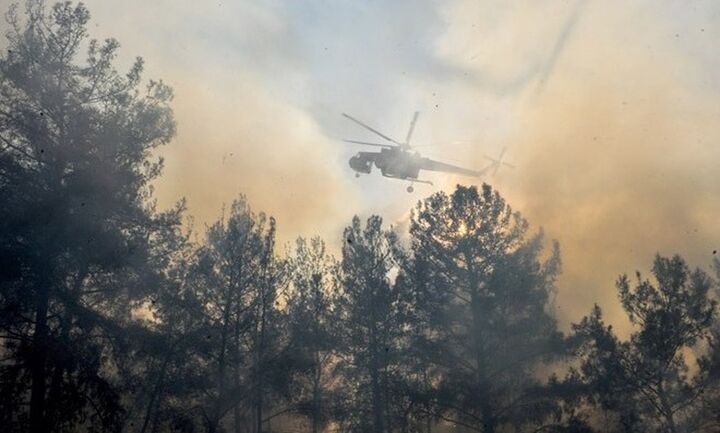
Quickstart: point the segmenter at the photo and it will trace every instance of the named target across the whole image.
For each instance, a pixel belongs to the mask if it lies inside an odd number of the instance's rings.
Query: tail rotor
[[[501,166],[505,166],[511,168],[515,168],[514,165],[503,161],[504,156],[507,149],[508,148],[504,147],[497,158],[489,157],[491,156],[484,155],[485,158],[491,161],[490,167],[493,169],[491,173],[494,177]]]

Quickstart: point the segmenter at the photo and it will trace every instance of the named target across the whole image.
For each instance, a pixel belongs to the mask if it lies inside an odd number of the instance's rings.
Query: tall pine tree
[[[24,17],[13,7],[8,16],[8,47],[0,59],[0,252],[3,350],[14,362],[2,364],[3,398],[10,412],[5,429],[38,433],[72,428],[82,420],[96,430],[117,430],[120,416],[119,397],[114,389],[111,360],[122,351],[123,330],[134,308],[161,278],[163,239],[177,227],[180,209],[160,215],[152,205],[150,183],[160,172],[163,161],[150,158],[153,149],[168,142],[176,130],[169,104],[173,92],[161,82],[141,83],[143,61],[139,58],[127,73],[118,73],[112,65],[119,45],[113,38],[100,42],[87,39],[88,10],[81,4],[60,3],[48,9],[42,1],[28,1]],[[82,45],[88,46],[85,60],[79,60]]]
[[[528,223],[508,206],[502,197],[487,184],[481,188],[459,186],[451,196],[440,192],[419,203],[413,214],[410,228],[413,258],[405,274],[413,283],[421,322],[415,324],[419,342],[425,347],[426,367],[434,366],[436,416],[476,431],[491,433],[514,426],[540,423],[554,403],[542,397],[537,390],[541,383],[535,374],[538,367],[561,354],[562,340],[550,308],[553,285],[561,264],[556,243],[547,260],[542,260],[543,232],[528,237]]]

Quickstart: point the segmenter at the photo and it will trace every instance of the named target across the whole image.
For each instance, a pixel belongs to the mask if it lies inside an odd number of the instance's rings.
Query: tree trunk
[[[262,433],[263,415],[263,395],[264,377],[263,364],[265,360],[266,334],[267,296],[268,291],[271,283],[266,280],[261,287],[261,296],[259,332],[259,336],[258,345],[256,353],[256,401],[257,433]],[[267,264],[264,265],[267,273]]]
[[[371,374],[373,401],[373,414],[374,424],[373,429],[374,433],[384,433],[383,411],[382,392],[379,377],[379,373],[374,369]]]
[[[52,375],[49,386],[46,392],[46,406],[44,410],[44,417],[45,431],[53,431],[58,420],[59,416],[58,410],[59,404],[62,398],[62,384],[64,375],[68,367],[68,361],[73,356],[69,353],[70,347],[70,333],[72,325],[72,315],[68,308],[65,307],[60,324],[60,334],[57,338],[55,345],[57,348],[55,354],[51,359],[52,362],[46,365],[46,374],[49,375],[51,366],[54,366]],[[73,294],[77,293],[82,286],[88,273],[88,265],[83,265],[79,271],[71,290]]]
[[[320,425],[320,421],[321,389],[320,382],[322,374],[322,367],[319,354],[316,350],[314,354],[315,362],[315,369],[313,380],[313,397],[312,420],[312,433],[319,433]]]
[[[373,433],[384,433],[384,419],[383,412],[384,406],[383,399],[384,395],[380,377],[380,372],[377,337],[377,331],[375,327],[375,322],[374,319],[370,333],[370,339],[371,361],[370,371],[373,406],[373,418],[374,422],[373,429]]]
[[[662,415],[667,425],[669,433],[677,433],[677,427],[675,422],[671,405],[668,401],[667,396],[662,381],[659,384],[659,392],[661,401],[662,411],[663,411]]]
[[[264,384],[263,377],[262,364],[264,357],[263,351],[264,333],[264,312],[261,321],[261,329],[260,346],[258,350],[256,361],[255,393],[255,403],[256,425],[256,433],[262,433],[263,413],[263,388]]]
[[[220,352],[218,358],[216,377],[218,390],[218,396],[214,403],[212,418],[209,422],[214,432],[220,423],[223,414],[222,405],[226,395],[226,375],[228,343],[228,338],[232,305],[232,290],[228,287],[226,290],[221,332]]]
[[[262,397],[262,392],[258,390],[258,393],[256,405],[256,418],[257,422],[256,429],[256,433],[262,433],[262,426],[263,422],[262,417],[263,412]]]
[[[241,319],[243,312],[242,293],[244,290],[244,264],[243,260],[239,260],[236,264],[237,268],[237,273],[233,278],[232,288],[234,287],[238,300],[235,305],[234,330],[233,381],[233,392],[238,393],[240,386],[241,362],[242,358],[241,351]],[[240,405],[236,403],[233,408],[233,427],[234,433],[242,433],[243,427],[243,414],[241,410]],[[245,244],[243,241],[243,248]]]
[[[47,392],[47,404],[45,410],[45,416],[44,416],[46,427],[46,431],[52,431],[58,419],[58,404],[61,398],[61,384],[65,368],[62,364],[58,365],[56,364],[53,370],[49,388]]]
[[[483,433],[495,433],[497,426],[493,408],[490,401],[490,397],[488,375],[485,350],[485,342],[482,334],[483,324],[481,321],[484,311],[483,299],[481,295],[482,284],[481,278],[472,264],[472,257],[466,253],[465,258],[468,264],[468,285],[470,292],[470,305],[472,320],[473,349],[477,371],[476,379],[477,383],[477,387],[480,391],[478,398],[481,412],[480,416],[482,424]]]
[[[316,379],[314,384],[313,395],[312,423],[312,433],[319,433],[319,426],[320,422],[319,418],[320,404],[320,393],[318,384]]]
[[[160,369],[158,378],[153,390],[152,390],[144,418],[142,427],[140,433],[145,433],[149,424],[151,418],[154,412],[156,412],[155,408],[162,392],[163,385],[166,372],[172,353],[169,351],[166,356]]]
[[[234,429],[235,433],[242,433],[242,416],[239,405],[236,405],[233,410],[233,421]]]
[[[36,302],[35,313],[35,326],[33,334],[33,349],[32,358],[30,361],[31,377],[30,418],[29,422],[30,426],[30,433],[44,433],[48,431],[45,419],[46,391],[46,368],[48,335],[47,316],[49,301],[49,291],[47,281],[43,281],[39,284]]]

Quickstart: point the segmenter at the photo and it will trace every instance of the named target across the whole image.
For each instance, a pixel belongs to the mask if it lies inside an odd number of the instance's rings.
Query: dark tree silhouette
[[[335,298],[340,286],[338,263],[327,253],[325,244],[320,238],[313,238],[309,242],[301,238],[297,240],[294,256],[290,260],[292,272],[291,287],[287,300],[291,352],[297,363],[294,392],[296,396],[293,402],[295,412],[310,418],[312,433],[320,433],[331,418],[332,384],[338,379],[337,368],[338,327],[335,321]]]
[[[690,416],[695,413],[707,384],[702,372],[696,375],[691,374],[685,353],[709,335],[716,311],[716,302],[708,297],[713,281],[700,269],[692,271],[680,256],[669,258],[656,256],[652,271],[656,284],[642,278],[638,271],[636,285],[632,289],[627,275],[621,276],[617,283],[619,298],[632,324],[638,328],[627,341],[619,341],[610,327],[603,323],[600,309],[596,306],[592,314],[574,326],[575,332],[585,340],[581,353],[583,377],[591,386],[602,406],[619,414],[619,423],[625,431],[658,431],[674,433],[686,431],[695,421]]]
[[[81,45],[87,41],[88,10],[81,4],[60,3],[49,9],[40,1],[28,1],[23,19],[13,7],[8,15],[8,51],[0,59],[0,244],[3,352],[14,360],[2,364],[3,398],[8,429],[38,432],[73,430],[79,422],[98,430],[117,430],[119,413],[119,396],[112,385],[112,357],[122,354],[123,330],[137,301],[142,300],[160,278],[163,237],[177,226],[181,208],[160,215],[153,207],[149,182],[161,172],[162,160],[151,160],[151,150],[169,141],[176,129],[168,103],[172,97],[171,90],[160,81],[141,86],[142,62],[139,58],[127,74],[117,73],[112,64],[119,44],[115,40],[89,41],[86,61],[77,63]]]
[[[283,334],[283,314],[278,307],[279,291],[284,287],[286,279],[285,264],[274,255],[275,221],[263,214],[257,215],[251,211],[245,199],[241,198],[233,203],[228,218],[215,224],[208,229],[205,245],[201,247],[193,279],[206,308],[204,313],[210,323],[213,348],[208,367],[213,385],[204,391],[207,396],[203,411],[208,432],[216,432],[228,411],[232,410],[235,430],[239,431],[244,419],[242,408],[251,409],[250,418],[254,420],[255,432],[261,432],[265,408],[274,385],[280,386],[288,377],[281,365],[284,360],[286,340]]]
[[[701,400],[701,407],[699,413],[693,418],[695,426],[699,432],[704,428],[708,430],[720,430],[720,321],[716,316],[710,331],[711,335],[708,341],[708,353],[699,359],[701,378],[698,379],[705,381],[706,389],[704,393],[700,396]],[[715,286],[712,295],[713,299],[717,299],[720,294],[720,260],[717,256],[713,258],[713,268],[715,276],[714,282]]]
[[[394,231],[382,229],[382,219],[377,216],[371,216],[363,229],[359,217],[354,218],[351,225],[345,229],[341,263],[343,286],[338,297],[339,319],[343,325],[341,332],[342,340],[341,347],[345,363],[347,406],[343,415],[347,430],[380,433],[392,431],[391,419],[392,403],[389,399],[391,382],[397,367],[397,359],[402,349],[402,339],[404,333],[403,310],[407,308],[406,299],[391,279],[391,272],[402,252]]]
[[[199,426],[197,408],[212,384],[207,375],[208,354],[213,352],[212,328],[205,314],[205,301],[192,283],[191,273],[195,269],[197,256],[195,247],[189,240],[190,233],[177,237],[171,249],[165,253],[169,261],[164,269],[165,281],[143,307],[144,326],[131,336],[134,343],[127,348],[128,355],[124,364],[118,366],[119,372],[131,385],[124,390],[126,414],[123,431],[130,433],[141,433],[163,431],[193,431]]]
[[[459,186],[453,194],[438,193],[419,203],[413,215],[410,229],[414,259],[406,275],[414,282],[418,308],[424,317],[419,332],[429,363],[437,368],[439,388],[440,417],[473,430],[492,433],[500,429],[540,422],[552,406],[552,401],[542,398],[535,390],[539,384],[534,375],[536,367],[562,353],[562,338],[548,309],[554,281],[560,266],[559,252],[556,244],[547,262],[540,259],[543,243],[542,232],[527,239],[528,223],[517,213],[512,211],[502,198],[487,185],[480,190]]]

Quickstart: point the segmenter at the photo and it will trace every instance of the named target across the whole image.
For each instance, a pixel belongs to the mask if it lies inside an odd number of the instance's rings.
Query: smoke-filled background
[[[518,167],[481,180],[491,183],[535,226],[560,241],[564,259],[557,304],[563,325],[582,317],[597,300],[611,321],[621,321],[613,283],[619,273],[649,268],[653,253],[679,253],[695,264],[706,268],[720,243],[720,80],[720,3],[713,1],[427,1],[264,1],[202,2],[169,0],[112,2],[89,0],[94,38],[115,37],[123,44],[121,64],[129,65],[136,54],[147,59],[148,76],[161,78],[174,88],[178,134],[172,144],[161,149],[167,167],[155,190],[163,208],[185,196],[197,228],[215,219],[240,192],[247,195],[253,207],[278,217],[281,242],[316,233],[333,242],[354,213],[379,215],[402,228],[416,201],[436,190],[477,180],[438,174],[426,175],[436,186],[417,185],[415,194],[406,194],[404,182],[382,178],[378,172],[355,180],[346,160],[360,149],[340,140],[374,138],[339,115],[348,112],[392,136],[403,138],[414,110],[421,112],[413,142],[424,155],[472,168],[481,168],[506,145],[508,160]]]

